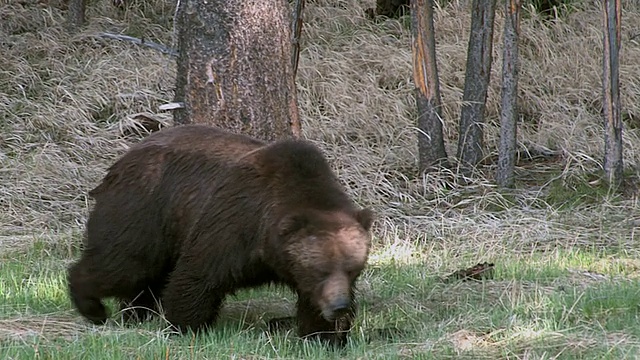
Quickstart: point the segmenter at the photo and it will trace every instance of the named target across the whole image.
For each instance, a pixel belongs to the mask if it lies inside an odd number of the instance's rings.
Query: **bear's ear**
[[[279,236],[284,236],[295,232],[305,227],[308,223],[308,218],[304,215],[298,214],[286,215],[279,223],[278,226],[278,232]]]
[[[356,213],[356,218],[357,220],[366,231],[369,231],[373,222],[374,218],[373,211],[367,208],[363,209],[362,209]]]

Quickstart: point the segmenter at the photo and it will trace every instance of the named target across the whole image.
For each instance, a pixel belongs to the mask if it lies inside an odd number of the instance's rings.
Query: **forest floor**
[[[76,34],[67,33],[59,0],[0,0],[0,359],[66,358],[140,359],[268,359],[330,358],[351,359],[463,359],[612,359],[637,358],[640,353],[640,211],[638,196],[640,169],[640,26],[640,7],[636,1],[623,1],[621,85],[626,183],[622,192],[611,193],[600,178],[604,148],[601,106],[602,43],[601,10],[592,2],[578,1],[548,21],[527,9],[523,11],[521,31],[520,117],[517,142],[521,150],[515,191],[500,191],[493,183],[498,138],[503,10],[496,15],[494,54],[485,130],[487,160],[475,175],[461,183],[448,171],[418,175],[409,18],[368,20],[365,10],[376,5],[374,0],[318,0],[307,4],[297,84],[304,137],[319,145],[357,203],[375,209],[374,246],[367,268],[358,283],[359,315],[346,349],[332,352],[313,342],[299,341],[292,332],[268,333],[265,325],[270,318],[292,314],[296,299],[287,290],[268,288],[243,291],[227,301],[216,330],[198,337],[174,335],[161,317],[137,326],[123,326],[116,315],[106,326],[90,326],[73,310],[67,294],[65,269],[78,255],[86,218],[93,201],[86,194],[99,182],[107,167],[140,137],[121,135],[142,112],[171,126],[171,113],[159,111],[157,106],[173,101],[176,59],[152,49],[99,36],[104,32],[140,37],[175,48],[172,19],[176,2],[168,0],[131,1],[124,10],[114,8],[109,0],[93,0],[88,6],[86,27]],[[449,155],[455,156],[470,17],[467,1],[438,2],[435,20],[446,142]],[[449,274],[485,261],[495,266],[490,277],[479,281],[448,280]]]

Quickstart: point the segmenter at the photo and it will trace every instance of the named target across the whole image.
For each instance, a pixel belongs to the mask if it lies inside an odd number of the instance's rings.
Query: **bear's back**
[[[125,187],[142,191],[149,191],[160,182],[167,168],[187,165],[197,168],[207,163],[218,162],[232,162],[255,149],[265,146],[264,142],[242,135],[232,133],[213,127],[205,125],[182,125],[156,132],[134,145],[117,161],[109,168],[107,174],[100,185],[90,191],[90,196],[95,197],[114,189]]]
[[[113,190],[119,191],[126,187],[128,192],[144,192],[151,194],[156,186],[170,177],[173,184],[183,183],[184,186],[197,185],[204,188],[215,183],[227,183],[234,187],[248,186],[263,189],[258,195],[265,203],[275,198],[279,204],[293,208],[306,207],[321,210],[349,209],[353,205],[320,149],[309,141],[294,139],[281,140],[269,144],[245,135],[236,134],[206,125],[182,125],[156,132],[134,146],[110,168],[102,183],[89,193],[95,197]]]
[[[310,142],[303,140],[290,139],[276,142],[254,151],[252,162],[259,174],[265,178],[264,182],[281,205],[291,208],[312,208],[318,210],[336,210],[349,209],[353,205],[320,149]]]
[[[182,125],[166,130],[154,133],[142,141],[138,146],[142,148],[152,146],[159,146],[175,152],[195,153],[201,155],[212,156],[221,158],[236,159],[251,151],[266,145],[264,142],[241,134],[236,134],[217,128],[205,125]]]

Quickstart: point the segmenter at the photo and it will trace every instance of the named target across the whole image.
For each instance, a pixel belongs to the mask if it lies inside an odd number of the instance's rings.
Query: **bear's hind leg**
[[[90,255],[86,255],[68,269],[68,283],[71,300],[81,315],[94,324],[104,324],[108,316],[107,310],[101,300],[111,297],[126,301],[135,299],[149,284],[148,274],[144,274],[141,270],[122,267],[115,263],[105,263],[105,258]],[[149,298],[143,298],[142,305],[146,306],[151,305]]]
[[[102,303],[100,294],[98,290],[99,286],[91,274],[89,274],[82,261],[80,261],[69,268],[67,277],[70,297],[74,305],[82,316],[94,324],[99,325],[104,324],[108,316],[106,309]]]
[[[171,275],[162,295],[162,302],[166,319],[176,328],[181,332],[184,333],[190,330],[197,332],[205,329],[216,321],[225,295],[207,290],[207,284],[201,279],[192,277],[188,271],[181,270],[179,265]]]

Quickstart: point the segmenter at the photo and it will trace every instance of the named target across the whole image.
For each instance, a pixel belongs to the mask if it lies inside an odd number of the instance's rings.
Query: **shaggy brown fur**
[[[356,208],[335,177],[319,149],[305,141],[286,140],[269,144],[244,136],[232,134],[208,126],[188,125],[163,130],[153,134],[135,146],[110,168],[102,183],[89,193],[97,200],[88,220],[85,247],[81,259],[69,269],[69,287],[72,300],[81,314],[93,323],[103,323],[108,317],[101,299],[114,296],[125,305],[155,309],[156,297],[160,299],[167,319],[181,330],[200,329],[215,322],[224,298],[238,289],[272,283],[286,284],[298,294],[298,329],[301,336],[316,335],[335,344],[343,344],[354,315],[354,283],[366,264],[370,245],[369,229],[372,221],[370,210]],[[146,316],[144,310],[126,311],[129,317]]]

